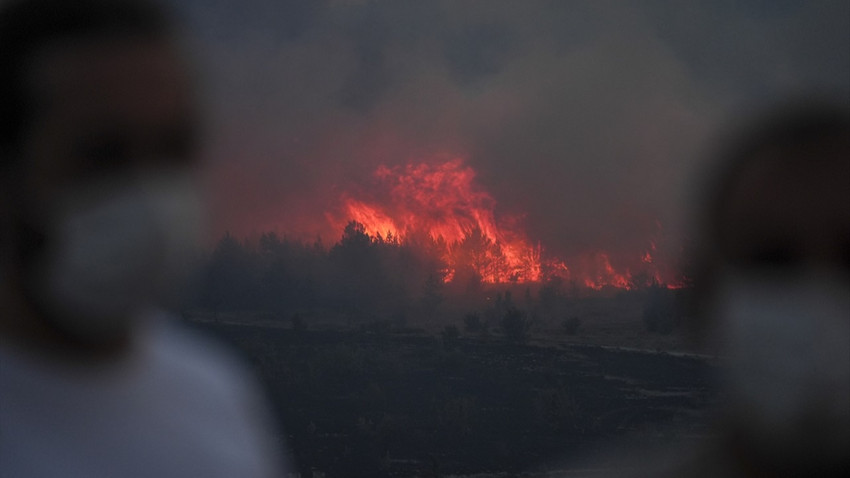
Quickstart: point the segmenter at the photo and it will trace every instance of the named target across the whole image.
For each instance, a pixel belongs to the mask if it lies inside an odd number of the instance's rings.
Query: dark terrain
[[[378,326],[349,330],[310,330],[230,323],[203,322],[196,325],[236,345],[264,379],[301,476],[338,476],[387,477],[465,475],[563,470],[591,455],[603,453],[612,442],[662,446],[705,435],[708,410],[716,398],[712,384],[713,366],[702,358],[575,344],[546,346],[512,343],[495,336],[478,337],[435,336],[419,331]]]

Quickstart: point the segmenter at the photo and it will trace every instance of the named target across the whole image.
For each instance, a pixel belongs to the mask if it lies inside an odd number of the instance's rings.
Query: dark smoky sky
[[[208,112],[209,179],[215,194],[215,229],[243,235],[268,230],[322,235],[330,243],[324,214],[335,206],[340,193],[367,181],[375,166],[402,164],[448,154],[463,155],[479,174],[478,181],[497,199],[499,213],[524,214],[528,235],[556,253],[567,254],[590,248],[630,251],[644,248],[662,223],[661,241],[676,242],[687,216],[689,195],[704,152],[719,129],[752,109],[792,94],[818,92],[850,100],[850,1],[763,0],[643,1],[371,1],[194,0],[174,2],[189,28],[189,42],[202,75]]]

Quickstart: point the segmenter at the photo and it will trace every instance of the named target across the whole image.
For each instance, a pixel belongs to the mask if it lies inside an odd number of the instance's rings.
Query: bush
[[[520,310],[510,305],[506,310],[500,324],[504,335],[507,339],[513,342],[522,343],[526,341],[531,327],[531,321],[527,319],[525,312]]]

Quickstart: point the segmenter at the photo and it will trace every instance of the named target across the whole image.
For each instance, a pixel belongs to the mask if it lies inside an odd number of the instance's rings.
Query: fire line
[[[496,200],[477,184],[475,171],[458,157],[447,160],[407,164],[402,166],[379,166],[373,174],[374,184],[367,194],[344,193],[341,197],[339,211],[327,216],[333,227],[341,232],[351,220],[361,224],[369,236],[403,243],[415,237],[430,237],[446,267],[443,279],[449,283],[464,272],[472,271],[484,283],[539,282],[557,276],[597,290],[607,286],[628,289],[634,285],[631,270],[618,270],[612,265],[609,254],[599,251],[586,253],[571,267],[562,259],[548,256],[540,244],[534,245],[519,227],[516,218],[498,219],[495,213]],[[650,241],[651,247],[638,258],[644,269],[642,278],[661,283],[653,258],[655,243]]]

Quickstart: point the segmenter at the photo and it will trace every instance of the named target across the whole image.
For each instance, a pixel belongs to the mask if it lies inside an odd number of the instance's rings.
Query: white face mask
[[[744,423],[737,423],[771,454],[816,453],[824,459],[841,459],[850,447],[850,282],[842,276],[800,276],[774,277],[728,274],[719,293],[716,312],[722,344],[721,352],[729,362],[727,381],[730,405]]]
[[[38,266],[34,294],[57,327],[83,339],[96,340],[108,339],[126,333],[145,310],[158,302],[185,278],[183,266],[200,241],[204,219],[202,201],[192,178],[188,173],[163,173],[119,182],[90,184],[70,192],[55,206],[49,226],[49,249]]]

